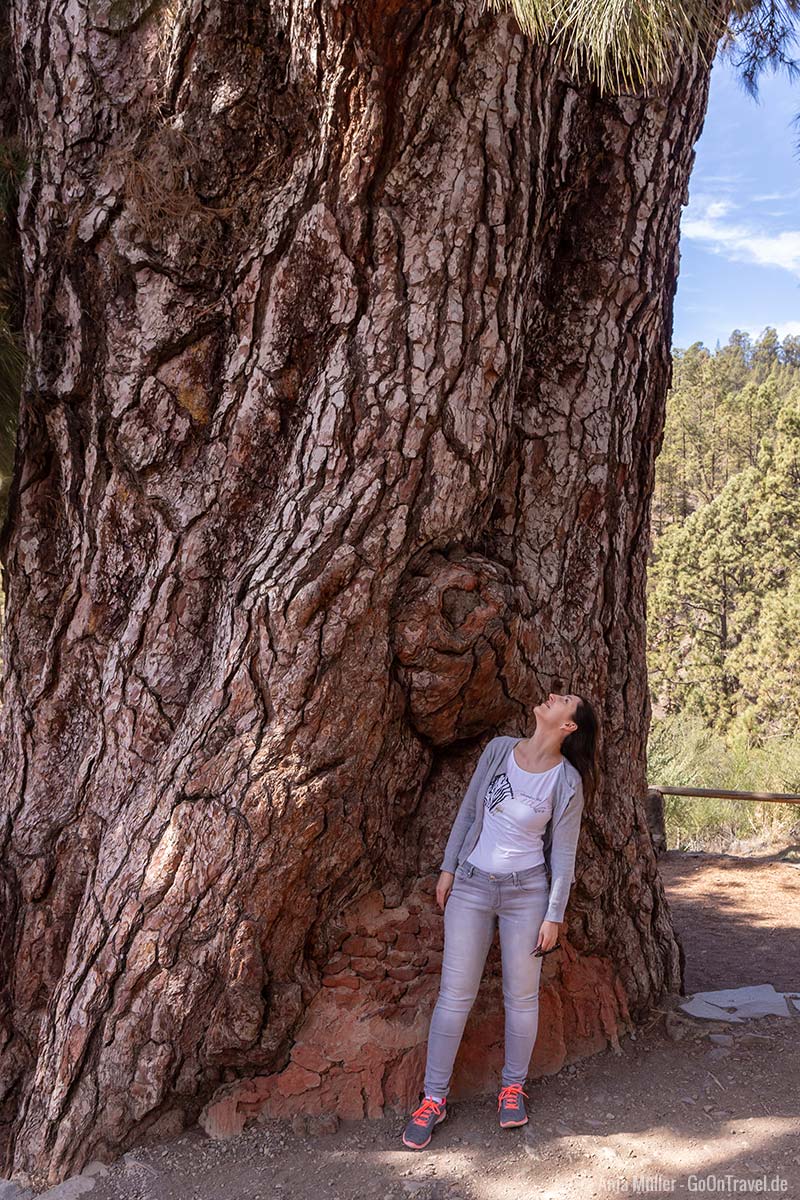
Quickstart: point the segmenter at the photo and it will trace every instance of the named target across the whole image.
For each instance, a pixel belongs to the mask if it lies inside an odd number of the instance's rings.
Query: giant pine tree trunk
[[[3,646],[2,991],[0,1069],[4,1169],[43,1184],[201,1118],[212,1133],[254,1111],[374,1113],[416,1097],[442,930],[430,891],[456,805],[487,735],[533,732],[532,706],[552,687],[590,694],[602,712],[601,789],[588,798],[563,964],[546,977],[538,1065],[544,1071],[615,1040],[619,1028],[681,979],[679,953],[647,833],[644,749],[649,718],[644,659],[644,576],[654,464],[663,423],[680,210],[705,106],[708,71],[698,62],[643,98],[605,99],[573,81],[508,18],[482,15],[473,0],[351,5],[186,0],[178,5],[12,1],[12,41],[29,169],[18,200],[29,368],[3,552],[8,607]],[[461,1087],[486,1083],[466,1040]],[[501,1007],[496,992],[473,1017],[492,1023]]]

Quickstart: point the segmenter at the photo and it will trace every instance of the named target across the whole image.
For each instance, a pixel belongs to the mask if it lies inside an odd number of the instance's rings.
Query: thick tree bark
[[[372,1113],[416,1094],[420,1048],[435,979],[437,923],[429,888],[457,801],[488,733],[533,731],[532,705],[552,686],[590,693],[602,711],[601,790],[587,804],[564,969],[547,984],[562,1034],[546,1069],[616,1038],[616,1028],[680,982],[679,955],[646,826],[644,749],[650,715],[644,661],[644,577],[652,484],[666,396],[679,215],[706,102],[707,73],[699,61],[644,98],[603,99],[570,79],[514,25],[455,0],[372,6],[184,2],[176,10],[98,2],[89,15],[62,0],[14,0],[13,43],[30,168],[19,200],[29,368],[3,552],[8,607],[3,641],[2,1010],[0,1073],[5,1171],[49,1183],[132,1144],[228,1112],[319,1108],[347,1092],[347,1111]],[[338,1064],[324,1047],[335,996],[340,1045],[348,1022],[370,1013],[394,1048],[356,1041]]]

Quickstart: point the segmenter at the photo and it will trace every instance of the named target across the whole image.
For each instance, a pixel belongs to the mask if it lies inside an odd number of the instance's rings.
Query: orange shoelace
[[[418,1108],[412,1115],[415,1123],[420,1125],[424,1125],[427,1119],[432,1112],[441,1113],[442,1105],[430,1099],[426,1098]]]
[[[498,1111],[505,1101],[507,1107],[515,1109],[519,1108],[520,1095],[528,1096],[519,1084],[513,1084],[502,1088],[499,1094],[498,1101]]]

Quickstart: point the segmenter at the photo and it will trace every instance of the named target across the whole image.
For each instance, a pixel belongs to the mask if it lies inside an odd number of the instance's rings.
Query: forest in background
[[[779,338],[769,326],[757,340],[736,329],[726,345],[712,352],[699,342],[674,352],[672,381],[653,497],[647,600],[648,670],[653,716],[648,747],[648,781],[651,786],[697,786],[749,791],[800,792],[800,749],[796,736],[800,705],[798,646],[800,639],[800,337]],[[666,801],[669,847],[725,849],[742,842],[766,844],[800,834],[800,809],[789,805],[671,797]]]

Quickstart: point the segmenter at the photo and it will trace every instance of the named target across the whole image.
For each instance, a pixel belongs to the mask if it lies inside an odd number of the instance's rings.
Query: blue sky
[[[711,350],[726,343],[732,330],[739,327],[756,338],[768,324],[777,329],[779,337],[800,332],[800,124],[792,124],[800,109],[800,85],[790,83],[785,71],[760,76],[758,101],[750,97],[740,83],[735,68],[718,58],[712,68],[708,109],[689,185],[689,203],[682,209],[679,278],[674,303],[673,348],[684,348],[700,340]]]

